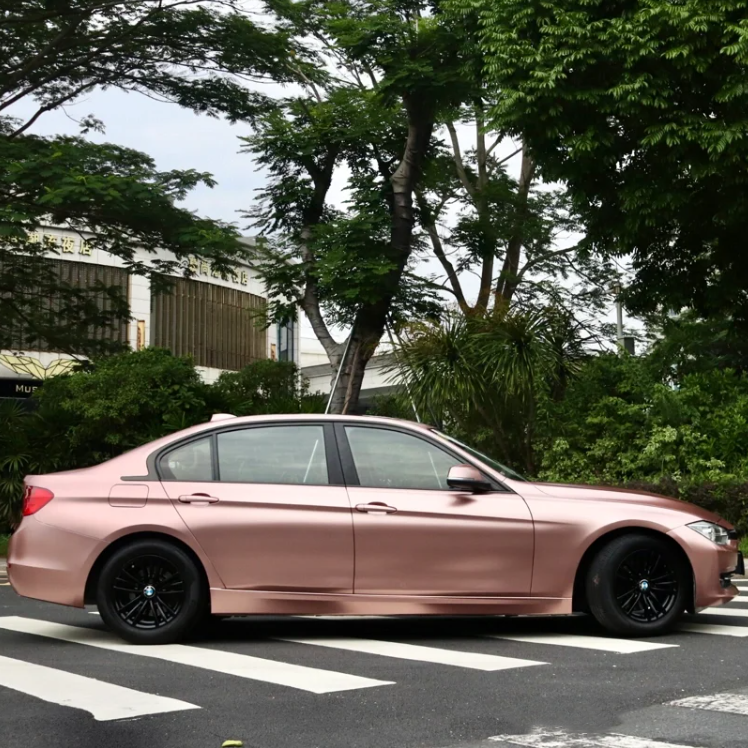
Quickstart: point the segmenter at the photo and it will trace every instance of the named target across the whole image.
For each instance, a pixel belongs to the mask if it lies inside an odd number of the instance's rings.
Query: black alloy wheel
[[[590,612],[603,627],[612,633],[630,636],[650,636],[664,633],[672,629],[685,610],[689,591],[692,586],[692,572],[683,555],[666,539],[647,534],[631,533],[611,540],[595,556],[589,568],[586,579],[586,597]]]
[[[166,540],[137,540],[115,551],[103,565],[96,588],[96,600],[102,619],[107,626],[127,641],[139,644],[162,644],[175,642],[183,638],[205,619],[209,611],[208,589],[201,570],[184,550]]]
[[[157,629],[170,623],[176,619],[185,602],[186,590],[184,581],[175,565],[162,556],[138,556],[121,568],[113,584],[112,591],[112,603],[117,613],[124,623],[139,629]]]
[[[661,551],[652,548],[633,551],[619,565],[615,578],[615,595],[622,612],[631,620],[645,624],[659,620],[667,615],[677,600],[678,594],[678,576]]]

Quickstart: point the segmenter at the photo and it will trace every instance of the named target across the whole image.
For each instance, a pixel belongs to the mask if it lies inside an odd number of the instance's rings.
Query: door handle
[[[381,502],[372,502],[367,504],[359,504],[355,507],[357,511],[365,513],[376,514],[387,514],[397,512],[396,508],[385,504]]]
[[[198,493],[190,495],[183,495],[178,497],[178,501],[181,503],[185,503],[208,504],[217,503],[220,499],[203,493]]]

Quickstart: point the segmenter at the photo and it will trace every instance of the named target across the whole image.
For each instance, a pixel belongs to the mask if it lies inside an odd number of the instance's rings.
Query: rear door
[[[322,593],[351,593],[353,585],[353,535],[351,509],[344,484],[331,423],[277,423],[228,428],[178,445],[159,457],[159,470],[165,490],[192,533],[211,560],[228,589],[317,592]]]

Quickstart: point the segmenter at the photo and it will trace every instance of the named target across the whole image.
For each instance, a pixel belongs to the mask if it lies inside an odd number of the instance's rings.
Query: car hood
[[[567,499],[612,502],[637,505],[644,505],[683,513],[692,516],[693,520],[688,521],[704,520],[717,523],[729,529],[733,529],[732,525],[717,514],[685,501],[647,492],[620,488],[583,485],[540,483],[533,483],[534,487],[544,494],[561,499]]]

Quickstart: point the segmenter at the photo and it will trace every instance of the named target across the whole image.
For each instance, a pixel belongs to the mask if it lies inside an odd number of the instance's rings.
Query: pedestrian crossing
[[[603,735],[596,735],[584,733],[571,733],[564,731],[554,731],[538,730],[532,733],[523,735],[497,735],[488,740],[497,742],[499,746],[520,746],[524,748],[700,748],[697,746],[663,741],[616,733],[611,733]]]
[[[198,706],[174,699],[138,691],[56,669],[0,656],[0,685],[29,695],[47,702],[78,709],[88,712],[97,720],[106,721],[187,710],[200,709]]]
[[[398,673],[404,672],[393,660],[494,674],[496,678],[558,663],[560,650],[588,650],[590,657],[627,657],[659,651],[664,658],[694,643],[691,634],[748,638],[748,628],[738,621],[748,610],[748,584],[742,583],[741,598],[727,606],[684,619],[677,633],[659,640],[637,640],[587,633],[583,626],[578,634],[575,619],[557,618],[536,619],[523,630],[519,619],[514,619],[511,629],[497,631],[490,623],[461,633],[457,618],[453,630],[460,639],[429,643],[398,640],[398,627],[377,617],[300,616],[281,619],[288,624],[276,632],[272,625],[262,639],[252,638],[244,646],[270,657],[231,651],[231,641],[206,646],[187,644],[140,646],[128,644],[102,628],[97,617],[81,616],[81,626],[22,616],[0,616],[0,635],[9,634],[56,642],[76,647],[92,649],[290,689],[316,696],[397,686]],[[41,700],[87,712],[96,720],[105,721],[200,709],[202,705],[172,698],[173,694],[141,691],[10,657],[7,644],[0,659],[0,694],[4,687]],[[610,737],[570,735],[553,744],[548,732],[509,737],[506,744],[542,748],[660,748],[658,743],[624,742],[610,742]],[[719,694],[709,697],[693,697],[668,704],[673,708],[721,711],[748,716],[748,697],[731,694]],[[308,666],[307,650],[335,653],[333,668]],[[371,637],[338,635],[342,628],[347,633],[365,631]],[[288,644],[279,656],[273,645]],[[321,664],[329,664],[326,654]]]
[[[523,734],[505,734],[493,736],[486,741],[486,745],[496,744],[496,748],[520,747],[525,748],[706,748],[693,743],[687,744],[616,732],[602,734],[576,733],[563,730],[538,728],[529,733]],[[661,706],[666,713],[655,718],[656,723],[663,723],[669,726],[667,733],[671,732],[679,717],[678,712],[684,713],[688,710],[706,711],[713,713],[717,717],[721,715],[736,715],[748,718],[748,693],[736,691],[687,697],[667,702]],[[636,732],[644,732],[638,720],[633,720],[637,725]]]

